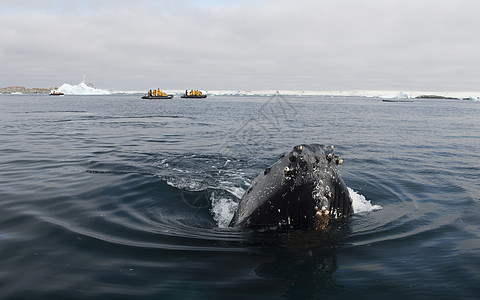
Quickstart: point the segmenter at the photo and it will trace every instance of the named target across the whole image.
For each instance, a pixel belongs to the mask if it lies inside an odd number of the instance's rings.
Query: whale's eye
[[[292,152],[297,152],[299,155],[303,150],[303,146],[301,145],[296,146],[294,147]]]

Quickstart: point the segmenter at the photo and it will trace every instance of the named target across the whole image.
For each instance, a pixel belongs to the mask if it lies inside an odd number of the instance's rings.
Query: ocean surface
[[[347,97],[285,97],[278,94],[270,97],[210,96],[206,99],[143,100],[137,95],[82,96],[0,95],[0,299],[13,299],[265,299],[480,299],[480,101],[416,99],[411,102],[384,102],[377,98]],[[334,144],[346,163],[339,169],[353,196],[356,213],[346,223],[327,232],[305,231],[273,231],[261,232],[228,228],[228,223],[240,199],[254,178],[277,159],[278,155],[301,143]]]

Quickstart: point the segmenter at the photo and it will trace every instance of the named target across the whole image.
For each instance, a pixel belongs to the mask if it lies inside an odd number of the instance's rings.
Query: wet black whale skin
[[[305,145],[296,145],[288,154],[280,156],[278,161],[261,173],[253,182],[241,200],[232,220],[230,226],[247,228],[264,227],[287,228],[293,229],[314,227],[318,226],[315,216],[321,210],[328,212],[329,218],[339,218],[353,214],[352,201],[346,185],[338,173],[337,165],[344,163],[342,159],[333,153],[334,147],[317,144]]]

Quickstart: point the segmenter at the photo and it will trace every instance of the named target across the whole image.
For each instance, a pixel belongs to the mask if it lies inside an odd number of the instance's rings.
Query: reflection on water
[[[282,281],[281,294],[290,299],[317,299],[339,294],[345,287],[337,283],[334,274],[340,268],[336,251],[346,240],[351,230],[351,224],[347,221],[336,222],[325,232],[310,230],[299,231],[251,233],[247,238],[259,246],[264,258],[255,269],[255,275],[272,280],[278,280]]]
[[[335,247],[331,245],[323,246],[314,246],[304,247],[312,242],[310,238],[318,238],[318,234],[314,234],[302,232],[296,232],[285,236],[286,239],[293,238],[296,242],[288,241],[284,241],[290,244],[280,247],[270,254],[273,257],[267,262],[261,263],[255,270],[255,274],[263,278],[272,279],[281,279],[285,281],[285,291],[282,293],[289,298],[300,299],[312,299],[325,298],[338,293],[344,288],[337,284],[334,277],[334,273],[338,269],[337,258],[334,252]]]

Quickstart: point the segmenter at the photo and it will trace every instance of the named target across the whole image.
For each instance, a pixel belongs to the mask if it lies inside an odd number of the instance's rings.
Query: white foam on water
[[[382,208],[380,205],[376,205],[372,204],[370,200],[368,200],[362,195],[350,188],[348,188],[348,190],[353,201],[353,207],[354,213],[370,212],[371,211],[381,210]]]
[[[220,228],[224,228],[228,227],[238,206],[238,199],[231,198],[219,196],[213,191],[210,198],[212,207],[211,211],[213,214],[214,219]]]
[[[181,177],[168,177],[170,178],[166,178],[166,183],[171,186],[180,189],[185,190],[191,192],[197,192],[205,190],[207,187],[205,183],[205,182],[198,180],[179,178]]]
[[[221,181],[220,184],[221,188],[227,191],[236,197],[236,198],[241,199],[243,196],[245,192],[246,191],[242,188],[241,187],[235,186],[229,182],[225,181]]]

